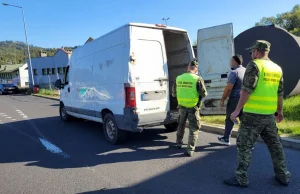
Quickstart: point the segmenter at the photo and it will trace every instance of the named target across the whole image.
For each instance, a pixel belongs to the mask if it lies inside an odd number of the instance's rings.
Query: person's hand
[[[239,112],[235,110],[231,115],[230,119],[235,123],[238,123],[237,118],[239,114]]]
[[[276,117],[277,124],[278,123],[282,122],[282,121],[284,118],[282,111],[281,113],[278,113]]]
[[[223,107],[224,107],[224,101],[222,99],[220,102],[220,106]]]

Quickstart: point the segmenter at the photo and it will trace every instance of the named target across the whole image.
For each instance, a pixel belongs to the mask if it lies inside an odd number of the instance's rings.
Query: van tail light
[[[135,108],[136,106],[136,100],[135,87],[126,87],[125,85],[125,107],[131,108]]]

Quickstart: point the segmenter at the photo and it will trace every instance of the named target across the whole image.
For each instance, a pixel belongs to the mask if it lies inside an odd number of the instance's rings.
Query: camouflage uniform
[[[247,172],[251,159],[251,150],[257,139],[259,135],[265,142],[268,148],[271,155],[273,161],[274,171],[277,178],[284,182],[288,182],[291,174],[287,169],[285,161],[285,156],[278,132],[278,128],[276,127],[275,116],[273,115],[263,115],[248,113],[244,113],[242,118],[240,127],[238,132],[237,141],[237,147],[238,167],[236,170],[236,178],[240,185],[248,185],[249,182]],[[251,94],[254,90],[258,82],[259,74],[259,70],[256,64],[252,60],[247,66],[243,82],[242,90],[246,91]],[[283,78],[281,77],[278,90],[278,96],[283,96]],[[259,49],[258,45],[255,49]],[[263,48],[264,49],[270,49],[268,46],[268,48]],[[270,59],[265,58],[266,61]]]
[[[188,120],[189,122],[189,135],[187,149],[187,153],[191,154],[194,152],[197,140],[198,140],[198,134],[201,126],[200,123],[200,111],[201,99],[205,97],[207,94],[206,88],[203,79],[199,77],[197,86],[197,90],[199,94],[199,99],[198,103],[195,107],[191,108],[187,108],[180,105],[178,105],[179,113],[178,121],[179,125],[177,131],[177,138],[176,142],[178,146],[182,146],[183,142],[183,137],[184,137],[186,121]],[[176,82],[173,86],[173,97],[176,97]]]

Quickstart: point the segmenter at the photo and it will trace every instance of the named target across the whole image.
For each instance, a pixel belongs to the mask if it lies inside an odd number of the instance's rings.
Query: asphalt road
[[[170,147],[175,139],[175,133],[165,133],[162,126],[139,133],[130,134],[128,139],[124,144],[115,146],[107,144],[100,124],[92,122],[76,121],[69,123],[63,123],[58,116],[58,102],[31,96],[0,96],[0,193],[6,194],[15,193],[120,193],[173,193],[227,193],[231,194],[238,193],[279,193],[300,194],[300,151],[285,149],[288,167],[292,174],[291,182],[289,187],[284,187],[275,182],[272,164],[267,148],[263,143],[257,143],[252,155],[252,163],[249,170],[250,185],[247,189],[243,189],[225,186],[222,182],[224,178],[233,177],[236,165],[236,146],[223,146],[217,143],[216,135],[200,132],[198,144],[194,158],[183,157],[183,150],[178,150]]]

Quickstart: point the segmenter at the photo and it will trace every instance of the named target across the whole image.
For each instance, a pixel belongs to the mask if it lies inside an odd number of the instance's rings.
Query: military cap
[[[264,51],[270,51],[271,44],[267,41],[263,40],[256,40],[253,45],[249,48],[245,49],[247,50],[251,50],[251,51],[255,50]]]
[[[193,59],[195,60],[192,60],[189,64],[190,67],[197,66],[198,66],[198,64],[197,59]]]

